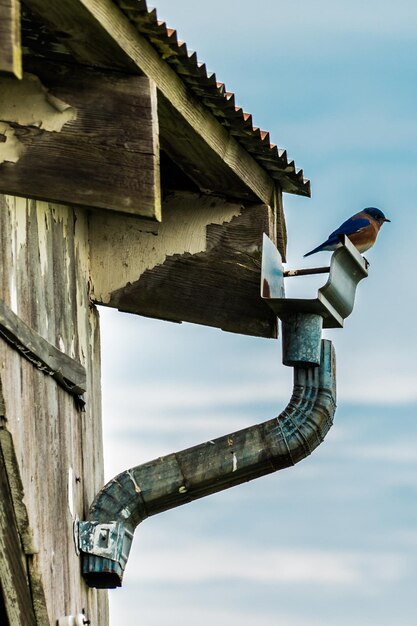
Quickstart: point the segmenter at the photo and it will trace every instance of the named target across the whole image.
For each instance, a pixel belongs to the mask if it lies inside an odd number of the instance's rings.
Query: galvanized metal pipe
[[[148,517],[208,495],[293,465],[309,455],[322,441],[332,425],[336,404],[334,348],[329,340],[322,340],[320,366],[294,367],[293,393],[287,408],[276,418],[185,450],[162,457],[123,472],[108,483],[97,495],[90,509],[87,521],[79,523],[80,547],[83,553],[83,576],[90,587],[109,588],[120,586],[134,531],[137,525]]]
[[[319,366],[321,358],[321,338],[323,323],[323,318],[319,313],[297,312],[284,314],[282,317],[282,357],[284,365],[293,367],[300,366]]]

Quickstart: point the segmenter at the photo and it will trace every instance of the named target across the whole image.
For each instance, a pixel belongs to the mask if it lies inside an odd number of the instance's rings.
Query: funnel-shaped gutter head
[[[332,425],[336,402],[334,349],[330,341],[322,339],[320,365],[294,367],[294,383],[292,396],[285,410],[276,418],[132,468],[115,477],[98,493],[90,509],[87,521],[79,523],[79,545],[83,555],[83,574],[88,585],[99,588],[120,587],[134,531],[137,525],[147,517],[293,465],[308,456],[322,441]]]
[[[264,234],[262,258],[261,296],[281,320],[282,324],[283,362],[286,366],[308,365],[318,365],[320,361],[320,344],[322,328],[332,328],[343,327],[344,321],[352,312],[358,283],[368,275],[367,262],[345,235],[341,239],[341,246],[332,254],[328,280],[324,286],[319,289],[315,299],[298,299],[285,297],[284,277],[292,272],[285,273],[279,251],[268,237]]]

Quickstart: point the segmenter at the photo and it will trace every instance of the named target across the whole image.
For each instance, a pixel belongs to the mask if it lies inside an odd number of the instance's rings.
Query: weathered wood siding
[[[98,315],[89,302],[88,244],[87,215],[81,210],[18,198],[0,196],[0,297],[24,322],[67,355],[79,361],[87,370],[86,412],[80,412],[72,396],[51,377],[37,369],[0,337],[0,373],[5,404],[6,427],[13,439],[17,462],[25,494],[24,501],[33,538],[24,540],[26,553],[34,553],[27,557],[39,624],[44,611],[41,584],[44,590],[49,624],[55,626],[58,617],[80,613],[83,609],[93,625],[105,626],[108,620],[106,592],[87,589],[80,575],[80,565],[73,539],[73,522],[76,516],[83,518],[86,510],[103,481],[100,384],[100,357]]]

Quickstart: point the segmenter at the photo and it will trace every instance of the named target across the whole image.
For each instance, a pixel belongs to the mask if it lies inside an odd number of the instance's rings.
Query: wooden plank
[[[25,558],[19,536],[15,518],[12,499],[2,452],[0,447],[0,572],[0,584],[6,611],[10,626],[36,626],[36,622],[32,602],[25,564]]]
[[[24,490],[12,437],[7,425],[1,379],[0,380],[0,453],[3,457],[4,467],[6,472],[16,523],[24,554],[32,556],[26,561],[26,565],[33,607],[37,625],[49,623],[44,592],[40,575],[34,563],[34,555],[39,551],[34,543],[32,529],[29,523],[28,512],[24,500]]]
[[[187,321],[221,328],[228,331],[257,336],[275,337],[277,333],[276,318],[260,297],[260,266],[262,234],[266,231],[275,241],[274,212],[265,205],[246,206],[210,196],[182,193],[171,196],[163,206],[165,218],[162,224],[153,225],[135,221],[126,216],[116,222],[113,215],[92,215],[90,221],[92,298],[99,303],[133,313],[175,321]],[[109,232],[115,233],[112,237],[108,237]]]
[[[27,64],[28,72],[20,82],[0,78],[0,131],[5,139],[0,145],[0,191],[22,196],[130,213],[156,219],[160,218],[159,146],[158,141],[156,91],[154,85],[146,78],[56,65],[33,61]]]
[[[59,384],[68,391],[76,395],[83,394],[86,390],[86,371],[83,366],[48,342],[26,324],[0,299],[0,337],[4,339],[37,368],[56,379]]]
[[[140,34],[134,26],[111,0],[61,0],[58,4],[53,0],[28,0],[26,4],[44,20],[79,61],[83,63],[108,67],[118,67],[126,71],[143,73],[154,81],[159,92],[158,107],[162,130],[161,138],[168,153],[174,156],[178,162],[203,191],[208,189],[214,193],[271,204],[273,192],[273,181],[267,173],[215,118],[209,110],[193,95],[173,69],[165,62],[147,39]],[[212,176],[208,179],[206,174],[207,166],[213,164],[223,172],[220,177]],[[178,127],[182,126],[181,133],[187,140],[177,141]],[[193,150],[193,161],[190,165],[189,149]]]
[[[37,548],[34,543],[32,531],[30,527],[27,511],[24,501],[24,491],[11,434],[6,428],[7,422],[4,409],[0,413],[0,448],[3,455],[3,459],[8,479],[10,494],[12,499],[15,518],[23,550],[26,555],[31,555],[37,552]],[[0,395],[1,393],[1,383],[0,381]]]
[[[20,4],[19,0],[0,0],[0,73],[11,75],[16,78],[21,78],[22,74],[22,60],[20,36]]]

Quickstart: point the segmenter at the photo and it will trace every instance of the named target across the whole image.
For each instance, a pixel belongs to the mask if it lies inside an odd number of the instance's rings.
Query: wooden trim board
[[[0,300],[0,337],[5,340],[36,367],[54,378],[61,386],[74,395],[82,395],[86,390],[86,370],[82,365],[48,342],[26,324],[6,305],[4,301]]]

